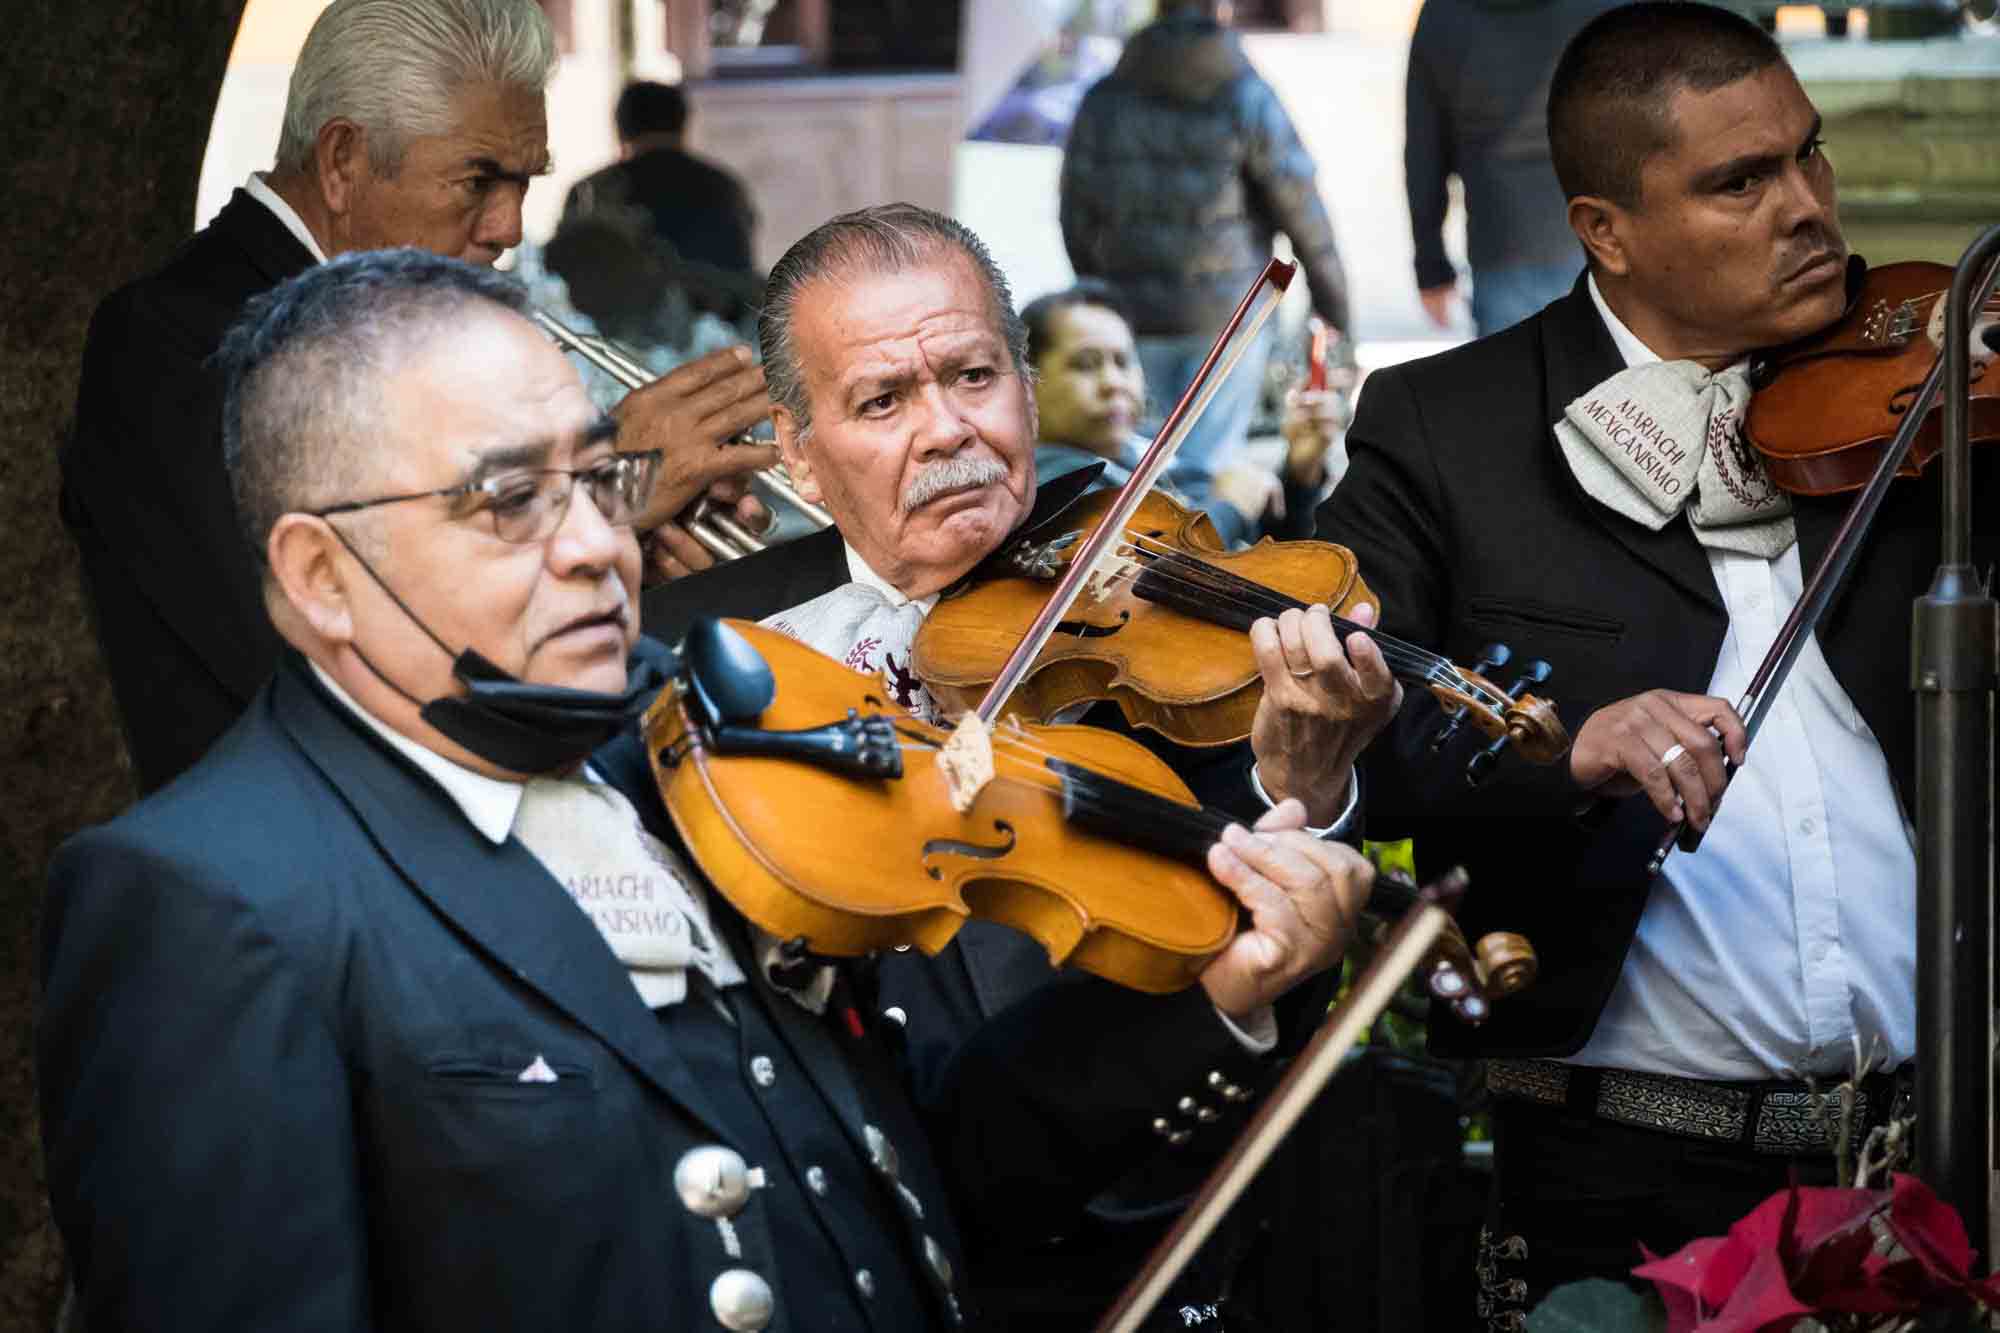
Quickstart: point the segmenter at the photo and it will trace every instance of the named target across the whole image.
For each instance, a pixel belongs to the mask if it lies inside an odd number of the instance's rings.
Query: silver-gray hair
[[[380,177],[396,174],[410,139],[450,129],[450,101],[459,89],[470,85],[496,84],[544,92],[558,55],[554,31],[536,0],[335,0],[312,26],[291,77],[276,159],[279,169],[311,171],[315,137],[331,119],[350,119],[366,131],[371,170]]]
[[[1015,307],[1008,281],[979,237],[955,219],[911,203],[889,203],[837,216],[812,231],[791,247],[771,270],[757,324],[768,393],[774,405],[787,411],[796,423],[797,437],[803,441],[811,432],[810,398],[793,333],[799,293],[816,282],[854,272],[899,273],[953,254],[965,257],[985,283],[997,327],[1001,330],[1018,373],[1030,384],[1033,378],[1027,355],[1027,331]]]

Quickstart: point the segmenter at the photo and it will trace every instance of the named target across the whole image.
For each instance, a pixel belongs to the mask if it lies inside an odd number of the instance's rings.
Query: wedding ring
[[[1298,678],[1309,678],[1316,673],[1310,668],[1302,670],[1295,667],[1289,668],[1291,676]]]
[[[1669,766],[1675,760],[1687,753],[1683,745],[1676,743],[1660,755],[1660,762],[1663,767]]]

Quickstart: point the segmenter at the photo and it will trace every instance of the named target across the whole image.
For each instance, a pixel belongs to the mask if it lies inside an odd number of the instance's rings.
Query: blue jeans
[[[1544,306],[1568,293],[1583,266],[1580,259],[1574,263],[1551,265],[1521,265],[1474,269],[1471,302],[1472,315],[1478,335],[1483,337],[1507,328],[1539,312]]]
[[[1172,468],[1176,482],[1191,494],[1209,489],[1191,482],[1210,479],[1240,451],[1253,417],[1275,333],[1268,322],[1248,349],[1232,374],[1222,382],[1208,407],[1176,453]],[[1147,417],[1141,431],[1150,440],[1196,374],[1213,341],[1212,335],[1137,338],[1137,348],[1147,385]]]

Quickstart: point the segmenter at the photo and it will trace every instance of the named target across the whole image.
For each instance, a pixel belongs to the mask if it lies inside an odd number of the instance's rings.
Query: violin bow
[[[1866,486],[1857,494],[1841,524],[1735,709],[1744,722],[1746,752],[1778,697],[1796,658],[1841,587],[1894,479],[1940,393],[1950,343],[1939,352]],[[1702,835],[1681,819],[1670,822],[1648,863],[1648,874],[1658,875],[1675,847],[1692,852],[1698,848]],[[2000,258],[1995,258],[1973,290],[1968,304],[1979,309],[2000,276]],[[1725,776],[1734,773],[1735,765],[1724,756]]]
[[[1297,268],[1274,257],[1244,295],[1189,386],[1143,455],[1095,532],[1080,547],[1040,613],[971,714],[990,726],[1025,676],[1107,551],[1125,538],[1125,528],[1144,496],[1160,478],[1180,445],[1278,305]]]
[[[1405,913],[1343,1000],[1331,1008],[1324,1022],[1205,1181],[1196,1198],[1158,1245],[1097,1326],[1096,1333],[1134,1333],[1345,1060],[1346,1056],[1428,954],[1451,920],[1438,901],[1463,890],[1466,876],[1462,870],[1453,870]]]

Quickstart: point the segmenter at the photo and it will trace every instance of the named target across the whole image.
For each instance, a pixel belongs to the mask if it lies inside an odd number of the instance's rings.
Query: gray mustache
[[[954,457],[931,462],[911,481],[902,498],[901,507],[904,513],[909,513],[945,494],[959,490],[979,488],[1003,481],[1008,474],[1004,464],[989,458],[968,458]]]

